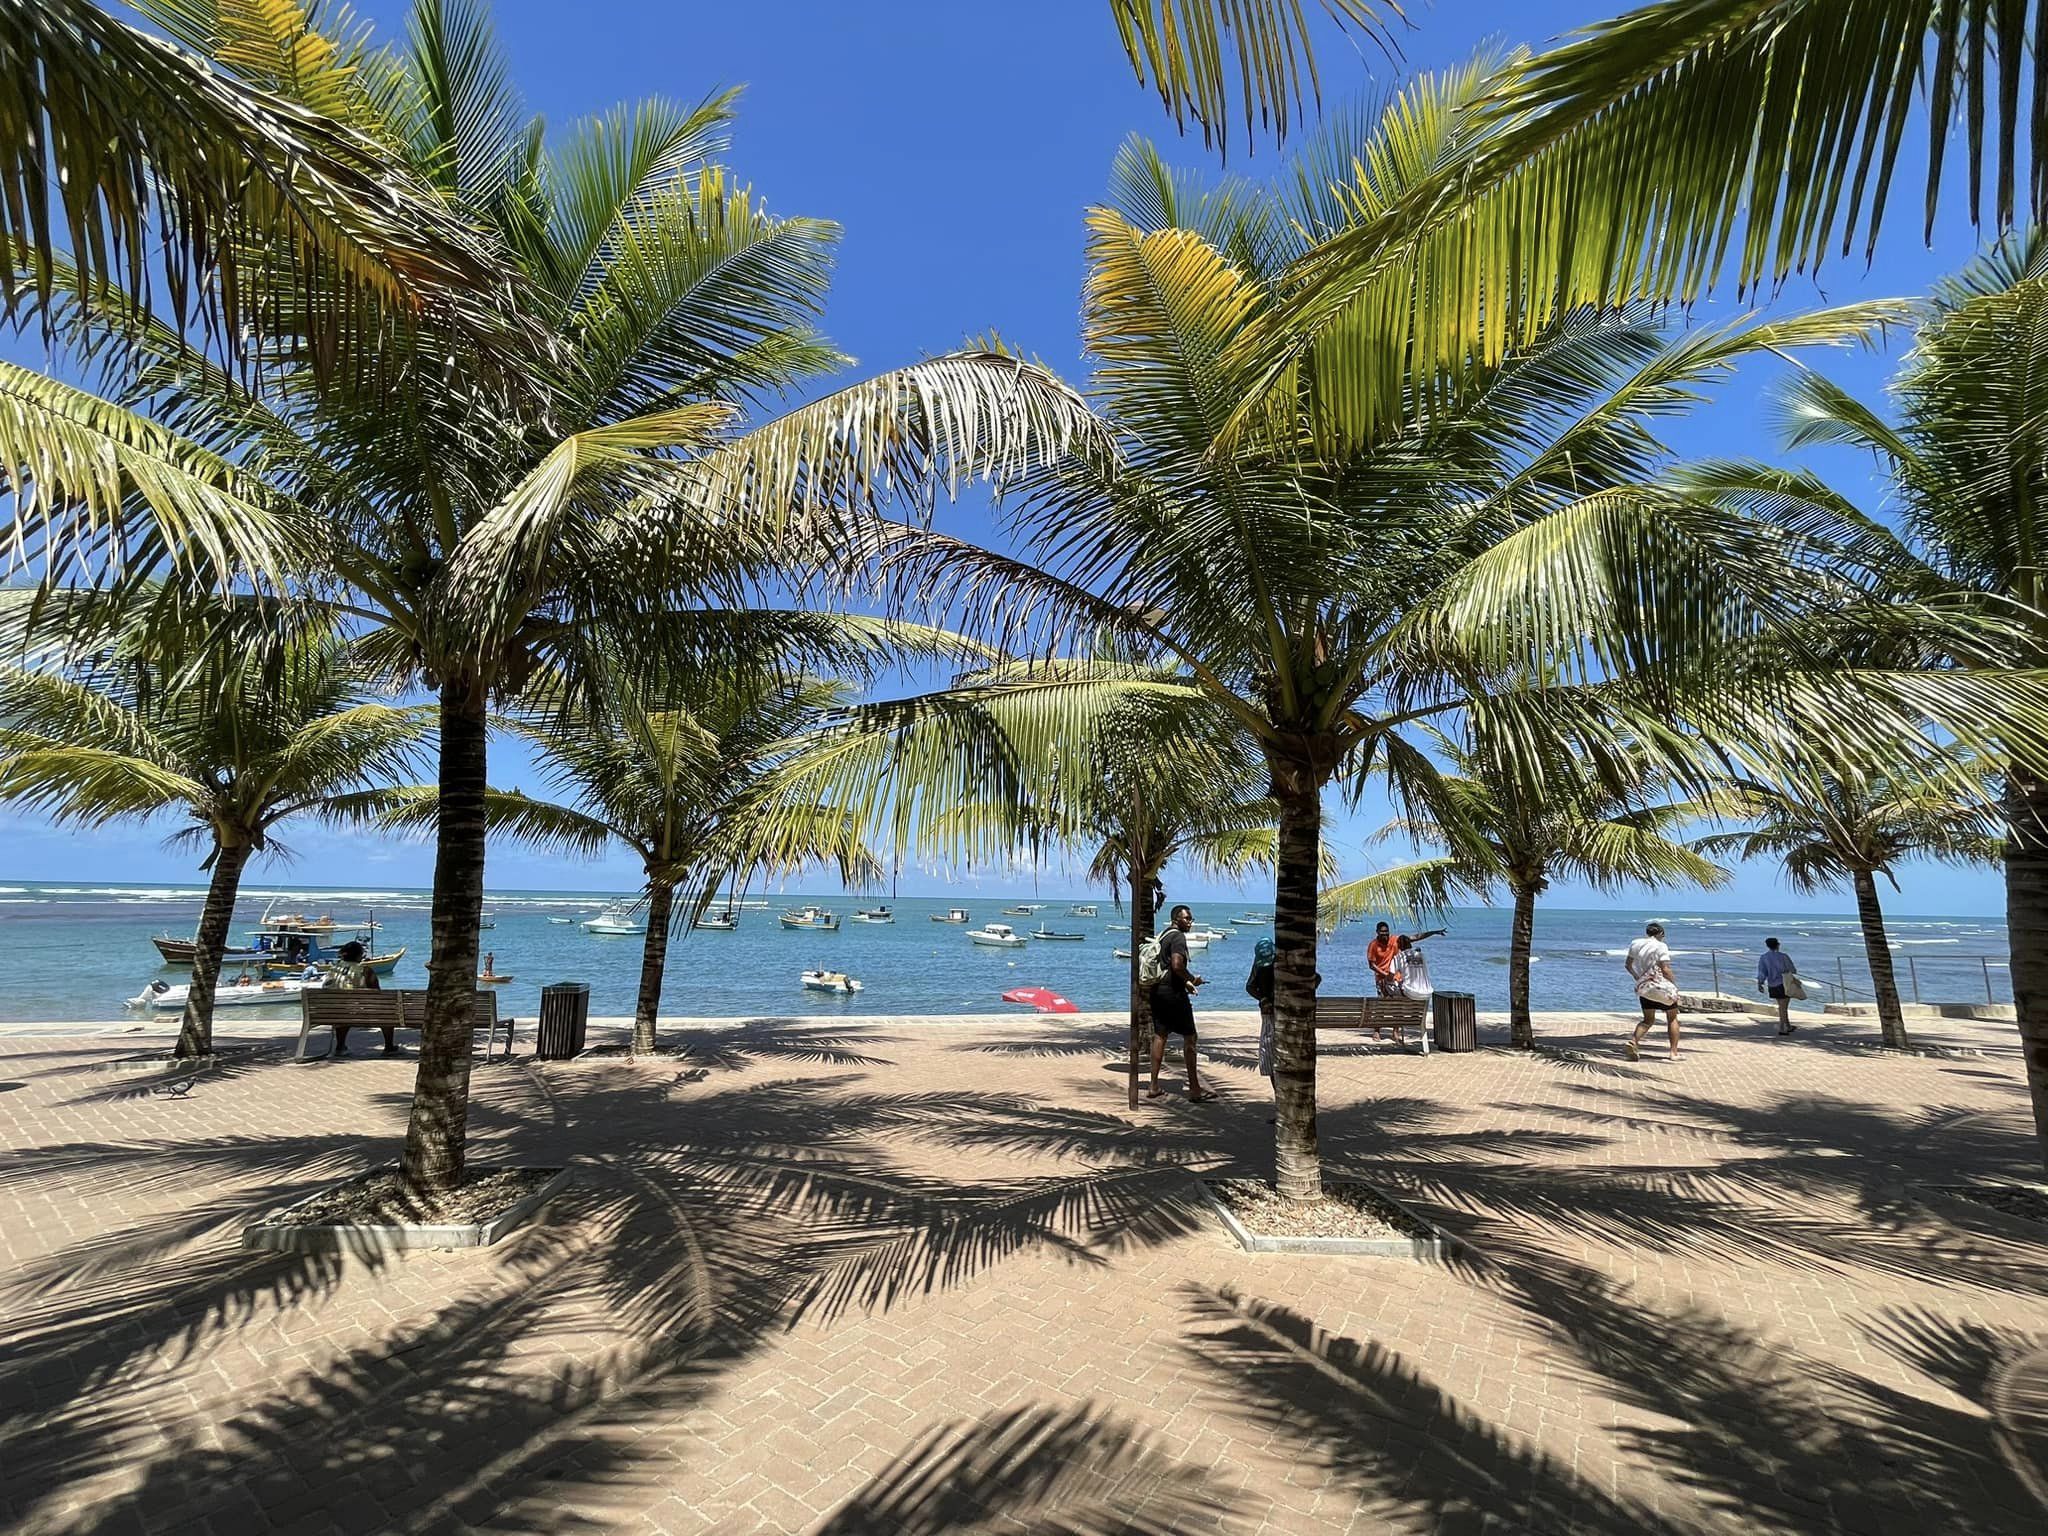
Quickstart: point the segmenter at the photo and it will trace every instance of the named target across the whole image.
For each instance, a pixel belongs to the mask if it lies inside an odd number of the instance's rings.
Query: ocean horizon
[[[717,1016],[803,1013],[856,1015],[985,1013],[1003,1009],[1001,991],[1023,985],[1052,988],[1087,1010],[1123,1007],[1127,964],[1112,957],[1128,924],[1105,895],[972,892],[895,899],[895,924],[852,924],[852,912],[886,897],[782,891],[749,895],[770,905],[744,912],[737,933],[679,932],[672,940],[662,1002],[663,1014]],[[1765,936],[1778,936],[1815,987],[1812,1007],[1839,986],[1867,997],[1869,981],[1856,917],[1827,911],[1718,912],[1655,900],[1596,908],[1538,907],[1531,1001],[1537,1009],[1624,1008],[1632,1001],[1619,958],[1651,917],[1666,922],[1683,986],[1754,994],[1754,960]],[[186,973],[162,966],[151,937],[192,935],[205,891],[200,882],[0,882],[0,927],[14,982],[0,1001],[0,1022],[107,1022],[148,1016],[122,1006],[157,977],[176,984]],[[591,985],[593,1015],[631,1014],[637,994],[642,936],[592,936],[579,925],[609,903],[634,901],[632,892],[512,888],[488,891],[482,948],[513,981],[501,989],[501,1008],[531,1018],[543,984],[567,980]],[[1934,1001],[2010,1001],[2005,923],[1986,918],[1904,913],[1887,916],[1903,995]],[[252,928],[266,910],[333,915],[341,929],[374,918],[380,947],[407,950],[388,986],[424,986],[430,894],[419,887],[253,880],[238,903],[236,933]],[[1426,947],[1437,988],[1473,992],[1483,1010],[1505,1009],[1510,911],[1476,906],[1428,924],[1452,930]],[[1234,935],[1195,957],[1209,1007],[1250,1006],[1242,988],[1255,939],[1271,928],[1232,925],[1248,913],[1271,914],[1271,896],[1191,901],[1198,918]],[[1033,942],[1022,950],[986,949],[930,917],[956,904],[970,911],[972,928],[990,920],[1084,935],[1079,941]],[[1366,991],[1365,926],[1348,924],[1323,939],[1318,960],[1326,991]],[[838,932],[783,930],[778,910],[812,902],[841,914]],[[843,970],[864,984],[853,998],[806,991],[798,978],[808,968]],[[295,1002],[233,1013],[253,1019],[297,1016]],[[1002,907],[1038,905],[1031,917],[1004,916]],[[1098,914],[1084,920],[1069,909],[1090,903]]]

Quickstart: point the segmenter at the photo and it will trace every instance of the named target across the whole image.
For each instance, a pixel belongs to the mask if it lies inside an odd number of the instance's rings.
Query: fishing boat
[[[863,990],[863,984],[858,980],[838,971],[808,970],[802,973],[802,985],[809,990],[853,994]]]
[[[1123,960],[1128,960],[1132,958],[1132,951],[1125,948],[1118,947],[1113,949],[1112,954],[1114,959]]]
[[[295,1001],[301,992],[320,989],[328,984],[329,978],[325,972],[309,966],[297,976],[264,982],[247,973],[217,986],[214,996],[214,1008],[224,1008],[287,1004]],[[157,978],[141,992],[126,1001],[127,1007],[160,1011],[182,1010],[189,994],[189,985],[173,986]]]
[[[575,919],[568,917],[561,917],[551,916],[546,919],[548,923],[554,925],[569,926],[574,924]]]
[[[800,909],[787,909],[780,915],[780,925],[786,929],[837,931],[840,921],[836,913],[815,905],[807,905]]]
[[[865,924],[894,924],[895,918],[892,907],[885,905],[870,909],[860,909],[854,914],[852,921]]]
[[[693,930],[723,932],[736,931],[738,924],[738,913],[732,909],[719,913],[706,913],[693,920]]]
[[[197,940],[165,934],[153,936],[151,941],[159,953],[164,965],[189,968],[195,961],[197,948]],[[226,948],[221,956],[224,964],[258,960],[265,957],[266,951],[253,945]]]
[[[1206,950],[1209,946],[1209,940],[1206,936],[1189,931],[1184,937],[1189,951],[1199,951]]]
[[[1092,903],[1083,903],[1070,906],[1067,915],[1072,917],[1085,918],[1093,918],[1099,916],[1099,907]]]
[[[1193,926],[1189,931],[1191,937],[1199,937],[1209,942],[1220,942],[1230,940],[1234,935],[1229,929],[1218,929],[1206,923],[1201,923]]]
[[[628,906],[623,903],[613,903],[606,906],[598,916],[584,921],[581,926],[588,933],[599,936],[640,934],[644,926],[637,920]]]
[[[963,925],[971,920],[969,912],[965,909],[957,907],[951,907],[943,914],[930,914],[930,921],[937,923]]]
[[[478,973],[476,980],[479,986],[495,986],[509,984],[516,978],[512,975],[486,971]]]
[[[485,913],[480,915],[478,926],[479,930],[495,930],[495,914]]]
[[[1270,924],[1271,918],[1269,914],[1263,914],[1249,911],[1232,920],[1233,924],[1243,926],[1264,926]]]
[[[1030,934],[1030,938],[1049,941],[1080,942],[1085,941],[1086,935],[1081,933],[1069,933],[1052,931],[1047,924],[1042,921],[1039,927]]]
[[[1040,910],[1040,904],[1017,904],[1002,909],[1003,915],[1014,916],[1033,916]]]
[[[282,979],[298,973],[308,962],[304,959],[295,960],[278,957],[261,959],[258,968],[263,979]],[[362,964],[380,976],[390,976],[409,950],[407,946],[379,955],[366,955]],[[330,952],[313,957],[316,963],[331,963],[336,957]]]
[[[968,936],[974,944],[991,947],[1020,948],[1027,946],[1028,939],[1024,936],[1016,934],[1009,925],[998,923],[989,923],[980,929],[971,931]]]

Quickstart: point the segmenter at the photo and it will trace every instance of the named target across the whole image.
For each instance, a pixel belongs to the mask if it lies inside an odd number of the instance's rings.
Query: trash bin
[[[572,1059],[585,1047],[590,989],[587,983],[560,982],[542,988],[536,1035],[536,1058],[541,1059]]]
[[[1433,995],[1432,1010],[1433,1043],[1436,1049],[1445,1052],[1469,1052],[1478,1049],[1476,1021],[1476,999],[1474,994],[1439,990]]]

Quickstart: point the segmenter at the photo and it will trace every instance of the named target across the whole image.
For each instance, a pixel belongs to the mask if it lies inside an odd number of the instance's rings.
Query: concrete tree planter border
[[[1270,1236],[1252,1233],[1232,1210],[1227,1200],[1213,1187],[1215,1181],[1206,1177],[1197,1179],[1202,1194],[1220,1218],[1227,1231],[1245,1251],[1257,1253],[1310,1254],[1406,1258],[1416,1260],[1444,1260],[1460,1240],[1447,1235],[1380,1186],[1358,1179],[1326,1179],[1326,1188],[1351,1187],[1364,1190],[1379,1201],[1394,1208],[1425,1235],[1410,1237],[1359,1238],[1304,1236],[1300,1237]]]
[[[246,1249],[291,1252],[341,1252],[370,1255],[417,1250],[444,1250],[491,1246],[518,1228],[569,1182],[573,1164],[553,1170],[552,1176],[487,1220],[465,1223],[339,1223],[330,1225],[296,1224],[283,1221],[291,1212],[338,1189],[389,1169],[385,1166],[348,1175],[243,1228],[242,1246]]]
[[[82,1070],[92,1074],[133,1075],[171,1074],[209,1070],[247,1057],[247,1053],[216,1053],[201,1056],[180,1058],[162,1054],[123,1057],[110,1061],[87,1064]]]

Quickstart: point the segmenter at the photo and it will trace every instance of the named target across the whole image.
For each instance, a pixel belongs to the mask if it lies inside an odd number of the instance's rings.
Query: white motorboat
[[[738,924],[738,915],[736,911],[728,910],[721,913],[707,912],[693,921],[693,930],[703,931],[728,932],[736,931]]]
[[[885,905],[870,909],[858,909],[851,920],[856,923],[869,924],[894,924],[895,918],[892,907]]]
[[[1070,905],[1067,916],[1082,918],[1093,918],[1099,916],[1099,906],[1092,903]]]
[[[1128,949],[1119,947],[1112,950],[1113,958],[1120,960],[1128,960],[1132,958],[1133,952]]]
[[[1270,915],[1253,912],[1246,912],[1239,917],[1232,919],[1233,925],[1248,926],[1265,926],[1270,924],[1271,919]]]
[[[828,931],[836,931],[839,926],[839,919],[836,913],[815,905],[808,905],[800,909],[788,909],[782,913],[779,920],[782,927],[788,929]]]
[[[838,971],[809,970],[802,973],[802,985],[809,990],[849,994],[859,993],[864,985],[858,980]]]
[[[1205,950],[1209,947],[1210,941],[1208,937],[1190,931],[1184,937],[1188,948],[1191,952]]]
[[[569,926],[574,924],[575,919],[568,917],[559,917],[551,916],[546,919],[548,923],[554,925]]]
[[[588,933],[595,935],[623,935],[638,934],[644,931],[643,925],[633,914],[629,907],[622,903],[613,903],[604,908],[598,916],[583,922],[582,927]]]
[[[970,914],[965,908],[953,907],[943,914],[930,914],[930,920],[936,923],[961,925],[970,921]]]
[[[1078,932],[1069,933],[1052,931],[1043,920],[1039,927],[1030,934],[1030,938],[1049,941],[1080,942],[1085,941],[1086,935]]]
[[[302,991],[319,989],[328,984],[328,973],[309,966],[305,971],[294,977],[262,982],[247,974],[216,986],[214,1008],[245,1007],[294,1003]],[[188,985],[173,986],[157,979],[136,996],[127,1000],[127,1007],[160,1011],[183,1010],[190,990]]]
[[[1229,929],[1219,929],[1203,922],[1191,928],[1190,937],[1198,936],[1212,943],[1226,941],[1234,936]]]
[[[1028,916],[1035,915],[1043,904],[1027,904],[1022,903],[1001,909],[1006,916]]]
[[[1016,934],[1009,925],[998,923],[988,923],[981,929],[970,931],[968,936],[972,942],[978,945],[993,947],[1018,948],[1026,947],[1028,940],[1025,936]]]

